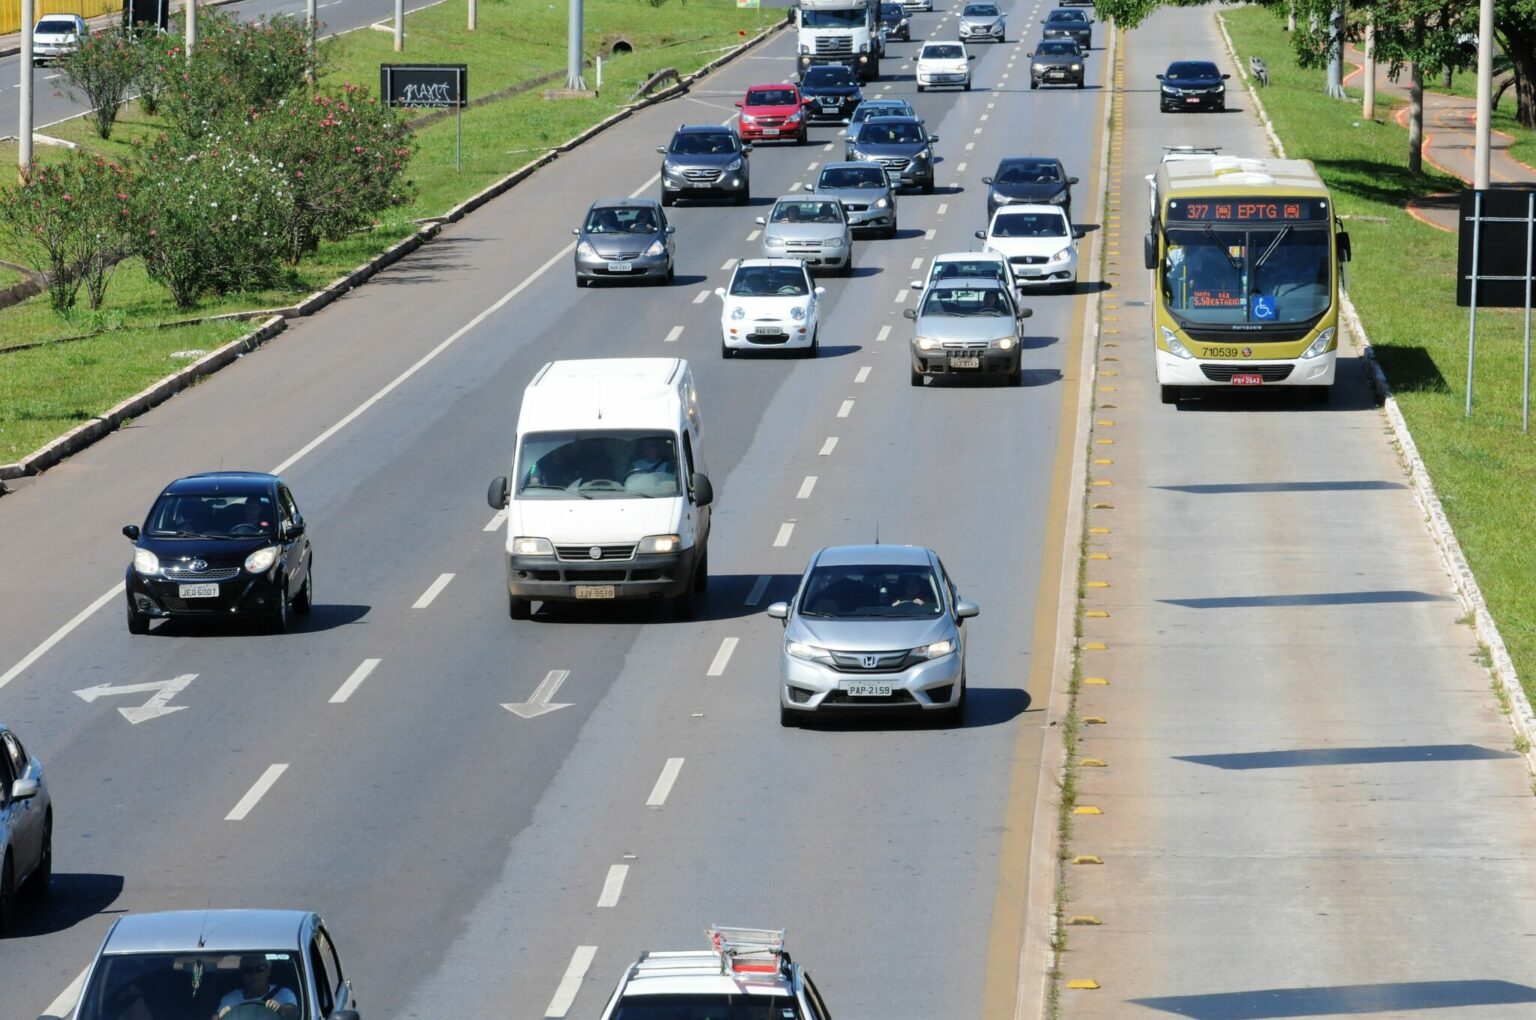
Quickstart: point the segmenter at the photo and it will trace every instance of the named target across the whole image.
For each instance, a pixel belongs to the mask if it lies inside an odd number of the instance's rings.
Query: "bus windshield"
[[[1209,223],[1168,228],[1160,276],[1164,306],[1188,322],[1210,324],[1299,324],[1315,319],[1329,308],[1331,301],[1330,235],[1325,224],[1216,225]]]

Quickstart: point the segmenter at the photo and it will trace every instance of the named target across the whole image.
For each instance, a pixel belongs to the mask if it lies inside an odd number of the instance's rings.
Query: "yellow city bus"
[[[1153,179],[1152,224],[1145,242],[1145,266],[1154,273],[1152,299],[1156,370],[1163,404],[1175,403],[1192,387],[1304,387],[1317,401],[1327,402],[1335,376],[1341,265],[1350,259],[1349,235],[1340,230],[1328,190],[1309,161],[1213,156],[1163,161]]]

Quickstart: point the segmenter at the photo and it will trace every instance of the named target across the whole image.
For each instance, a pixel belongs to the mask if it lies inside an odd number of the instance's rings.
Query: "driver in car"
[[[213,1020],[219,1020],[238,1007],[249,1004],[258,1005],[287,1020],[299,1017],[299,1004],[295,993],[290,989],[274,986],[270,979],[271,963],[262,955],[245,955],[240,960],[240,987],[231,991],[222,998]]]

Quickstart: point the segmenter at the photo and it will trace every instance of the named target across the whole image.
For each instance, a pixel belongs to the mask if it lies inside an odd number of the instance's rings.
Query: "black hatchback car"
[[[864,98],[856,74],[850,66],[838,64],[828,64],[809,67],[801,75],[799,86],[802,95],[811,101],[806,108],[807,121],[847,123],[853,111]]]
[[[218,472],[193,475],[173,482],[157,497],[142,526],[126,525],[122,533],[135,543],[134,557],[126,572],[127,625],[131,634],[145,634],[154,618],[243,616],[263,619],[274,632],[288,630],[293,613],[307,613],[313,605],[312,550],[303,519],[288,486],[276,475],[252,472]]]
[[[1201,109],[1222,112],[1225,108],[1225,81],[1231,76],[1221,72],[1215,63],[1208,61],[1174,61],[1164,73],[1156,76],[1160,82],[1160,107],[1163,112],[1185,109]]]
[[[880,6],[882,23],[887,27],[887,38],[892,39],[898,39],[911,42],[910,23],[902,4],[894,2],[882,2]]]
[[[1061,206],[1071,220],[1071,186],[1079,182],[1077,177],[1068,177],[1061,160],[1051,157],[1009,157],[1001,160],[994,175],[982,178],[982,182],[988,186],[987,211],[989,219],[999,206],[1011,204],[1051,204]]]
[[[1079,9],[1057,8],[1050,12],[1041,25],[1042,37],[1047,40],[1065,38],[1075,40],[1084,51],[1092,48],[1092,25],[1095,21],[1087,17],[1085,12]]]

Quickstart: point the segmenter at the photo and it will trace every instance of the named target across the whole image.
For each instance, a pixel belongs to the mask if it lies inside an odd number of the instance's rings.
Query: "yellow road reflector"
[[[1105,316],[1101,321],[1110,322],[1118,322],[1120,318],[1113,316]]]
[[[1110,510],[1114,509],[1113,504],[1107,503],[1093,503],[1090,509],[1103,510]]]
[[[1068,989],[1094,990],[1099,989],[1100,985],[1092,979],[1072,979],[1067,982]]]
[[[1097,465],[1111,465],[1114,461],[1110,458],[1096,458],[1093,462]]]
[[[1083,718],[1083,722],[1087,725],[1107,725],[1107,718],[1096,716],[1088,716]]]
[[[1087,581],[1086,586],[1090,588],[1109,588],[1110,586],[1109,582],[1105,581]]]
[[[1099,438],[1095,440],[1095,445],[1114,445],[1114,440],[1109,438]]]
[[[1102,375],[1110,377],[1116,376],[1118,374],[1116,370],[1110,369],[1106,369],[1101,372]]]
[[[1114,356],[1104,356],[1102,360],[1109,362],[1118,362],[1118,357]],[[1106,347],[1113,347],[1118,345],[1111,343],[1105,344]]]
[[[1103,861],[1099,856],[1093,855],[1078,855],[1074,857],[1073,863],[1077,865],[1102,865]]]
[[[1103,815],[1101,809],[1095,806],[1087,805],[1080,805],[1073,808],[1073,813],[1079,815]]]
[[[1094,560],[1108,560],[1111,558],[1109,554],[1105,553],[1091,553],[1087,558]]]
[[[1109,328],[1102,330],[1103,333],[1110,334],[1119,334],[1120,330],[1117,328]]]
[[[1108,393],[1116,392],[1116,387],[1112,386],[1101,386],[1098,391]]]
[[[1095,425],[1102,426],[1115,426],[1115,421],[1108,419],[1098,419]]]
[[[1084,650],[1107,650],[1107,644],[1100,642],[1088,642],[1083,645]]]
[[[1112,310],[1120,308],[1118,305],[1105,303],[1104,307],[1107,309],[1111,309]]]
[[[1101,925],[1102,923],[1095,915],[1074,915],[1069,918],[1068,925],[1088,925],[1092,926]]]
[[[1106,618],[1110,615],[1107,611],[1099,610],[1090,610],[1085,612],[1085,616],[1089,618]]]
[[[1093,676],[1095,677],[1085,677],[1082,681],[1084,685],[1107,686],[1110,684],[1108,678]]]
[[[1084,758],[1078,763],[1084,767],[1097,767],[1095,768],[1107,767],[1107,763],[1104,759],[1090,758]]]
[[[1095,486],[1112,486],[1113,484],[1112,480],[1102,479],[1096,479],[1091,483]]]
[[[1103,527],[1093,527],[1089,529],[1089,534],[1109,534],[1111,529]]]
[[[1117,404],[1107,403],[1099,404],[1100,410],[1117,409]]]

